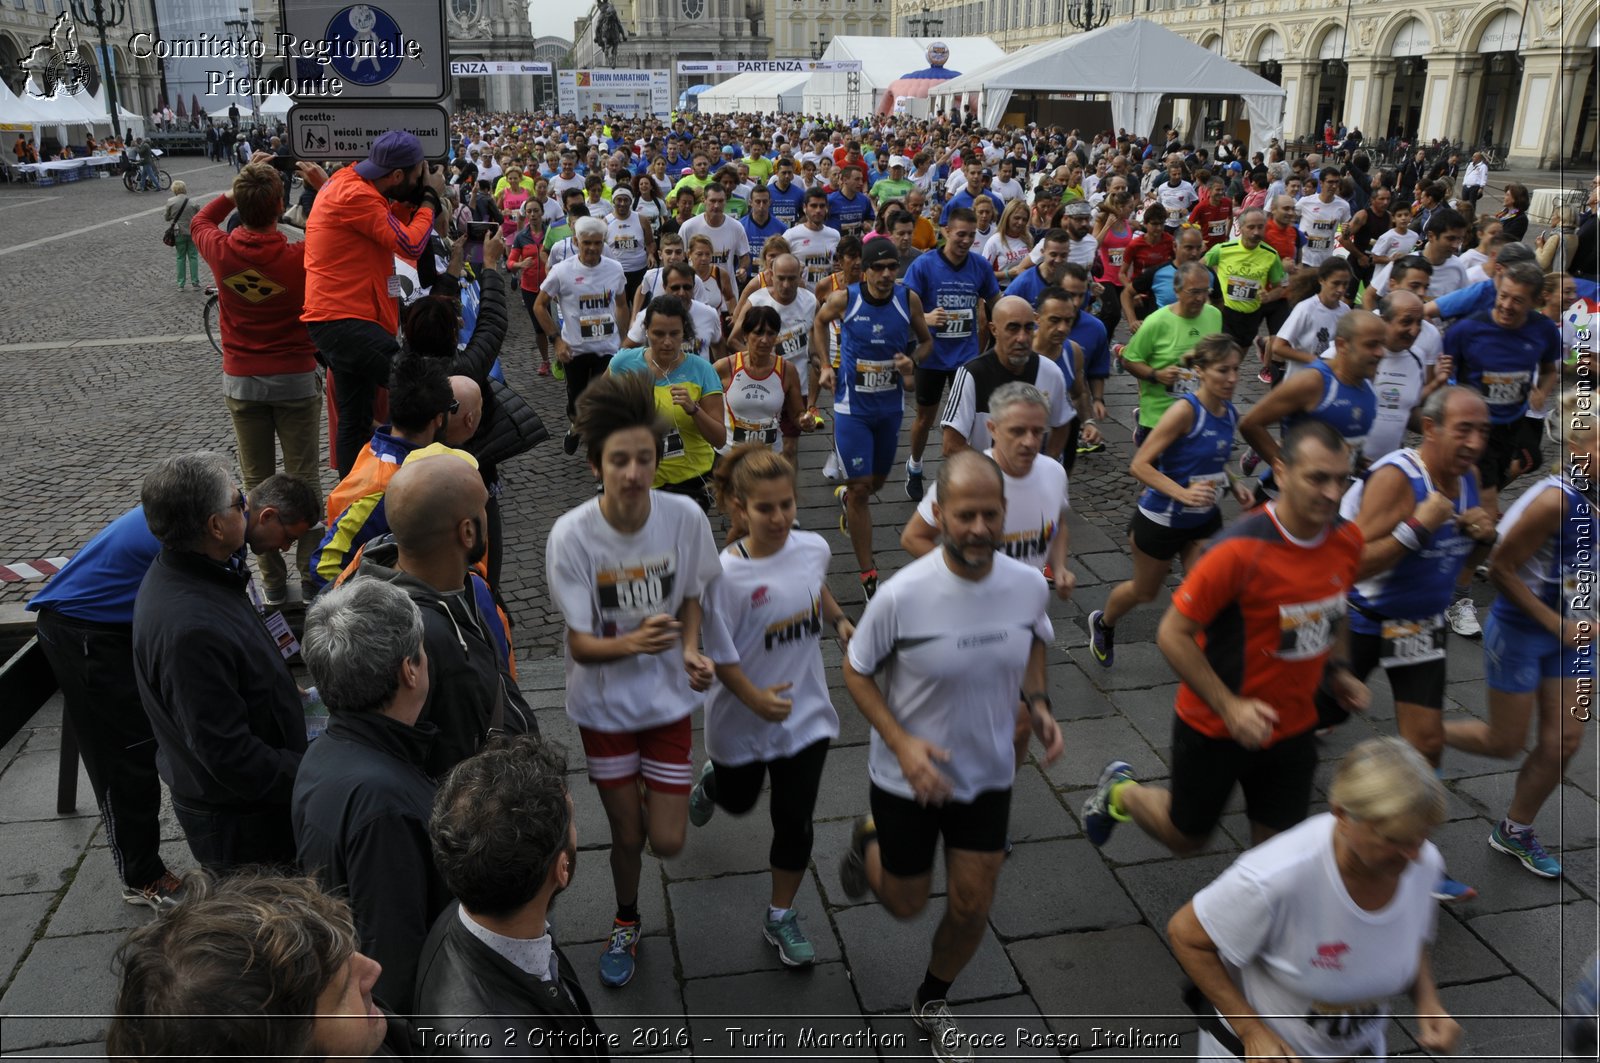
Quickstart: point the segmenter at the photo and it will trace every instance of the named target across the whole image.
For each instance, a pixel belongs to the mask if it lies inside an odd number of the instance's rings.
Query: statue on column
[[[615,66],[617,48],[627,40],[627,34],[615,9],[609,0],[599,0],[596,14],[593,40],[604,56],[607,66]]]

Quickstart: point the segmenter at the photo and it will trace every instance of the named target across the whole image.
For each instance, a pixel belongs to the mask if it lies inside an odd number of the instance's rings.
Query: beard
[[[483,523],[474,517],[473,522],[475,533],[475,542],[467,557],[468,567],[475,566],[486,557],[488,544],[485,534]]]
[[[997,540],[987,536],[967,538],[964,542],[941,530],[941,542],[947,558],[962,567],[971,570],[982,568],[992,562],[994,553],[998,546]],[[974,550],[982,552],[982,558],[975,560],[968,556],[968,552]]]

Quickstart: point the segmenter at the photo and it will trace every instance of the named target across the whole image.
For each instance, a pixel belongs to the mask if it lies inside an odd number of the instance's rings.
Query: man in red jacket
[[[377,390],[388,380],[392,357],[397,350],[399,278],[395,274],[395,255],[414,261],[421,256],[436,218],[445,216],[441,201],[445,184],[442,171],[428,166],[420,140],[408,132],[394,130],[377,138],[368,159],[339,170],[320,191],[307,221],[305,245],[306,295],[302,317],[333,375],[339,420],[335,460],[341,477],[348,475],[373,429],[373,406]]]
[[[277,170],[258,158],[240,169],[230,193],[217,197],[198,213],[191,224],[191,238],[218,282],[220,323],[223,349],[224,398],[234,425],[242,474],[247,492],[277,471],[276,449],[281,446],[284,470],[317,492],[322,395],[316,372],[316,348],[301,318],[305,299],[304,244],[289,242],[276,228],[284,206],[283,183]],[[271,551],[260,556],[264,593],[270,605],[287,601],[287,570],[281,552]],[[310,560],[321,534],[309,533],[298,542],[295,565],[303,588],[307,587]],[[236,208],[241,225],[226,234],[219,224]],[[321,170],[307,165],[307,181],[321,181]]]

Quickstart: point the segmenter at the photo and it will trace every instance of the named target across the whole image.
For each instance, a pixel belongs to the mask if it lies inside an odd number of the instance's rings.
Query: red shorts
[[[583,726],[579,728],[590,781],[599,788],[619,788],[636,784],[635,780],[642,776],[647,787],[658,792],[688,794],[693,787],[693,770],[691,753],[692,737],[690,716],[643,731],[619,733],[596,731]]]

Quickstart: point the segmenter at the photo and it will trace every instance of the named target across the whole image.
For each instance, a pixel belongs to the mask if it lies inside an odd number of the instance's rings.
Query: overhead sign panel
[[[842,73],[861,72],[863,68],[862,60],[775,59],[771,60],[742,60],[680,61],[676,63],[676,71],[681,74],[767,73],[793,72],[804,73]]]
[[[580,69],[557,71],[558,106],[561,112],[586,116],[601,116],[611,113],[627,116],[650,114],[664,116],[671,110],[669,72],[665,70]]]
[[[449,114],[441,104],[401,102],[390,104],[317,101],[297,104],[288,111],[287,123],[289,146],[297,158],[321,161],[358,161],[368,158],[375,139],[392,130],[404,130],[418,137],[428,159],[445,160],[449,150]]]
[[[442,100],[449,92],[449,64],[446,40],[444,5],[437,0],[376,0],[360,3],[338,0],[286,0],[279,5],[283,31],[278,36],[277,53],[293,60],[294,80],[305,82],[337,78],[342,84],[340,100]]]
[[[552,64],[545,62],[519,61],[472,61],[451,61],[450,66],[451,76],[501,76],[514,75],[549,76],[553,70]]]

